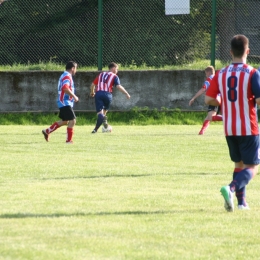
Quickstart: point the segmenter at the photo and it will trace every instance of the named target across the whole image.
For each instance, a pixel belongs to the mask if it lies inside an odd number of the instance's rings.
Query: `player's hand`
[[[79,99],[75,94],[74,99],[74,101],[77,102],[79,101]]]
[[[194,101],[194,99],[191,99],[189,102],[189,106],[191,106]]]
[[[126,94],[127,99],[130,99],[131,96],[127,93]]]
[[[94,97],[95,95],[94,91],[93,93],[90,94],[91,97]]]

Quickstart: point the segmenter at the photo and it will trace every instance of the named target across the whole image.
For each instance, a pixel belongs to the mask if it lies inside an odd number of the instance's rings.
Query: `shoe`
[[[104,116],[103,121],[103,125],[106,130],[108,126],[107,117],[108,116]]]
[[[66,141],[66,144],[73,144],[73,141]]]
[[[205,133],[205,129],[201,129],[199,133],[199,135],[203,135]]]
[[[93,134],[97,132],[95,129],[91,132]]]
[[[233,193],[231,191],[229,186],[223,186],[220,190],[221,193],[224,198],[225,201],[224,206],[226,210],[226,211],[231,212],[235,211],[234,210],[233,195]]]
[[[238,210],[250,210],[249,205],[238,205]]]
[[[48,142],[49,140],[49,134],[47,134],[45,130],[42,130],[42,134],[43,134],[46,141]]]

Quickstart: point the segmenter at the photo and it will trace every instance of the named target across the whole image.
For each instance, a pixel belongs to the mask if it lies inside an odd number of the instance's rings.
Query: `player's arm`
[[[189,102],[189,106],[191,106],[193,102],[194,102],[196,98],[200,96],[204,93],[205,93],[206,89],[205,88],[201,88],[193,97]]]
[[[251,84],[252,82],[252,91],[255,97],[255,100],[258,106],[260,106],[260,72],[258,71],[257,71],[253,74]]]
[[[79,100],[77,96],[72,92],[67,84],[62,87],[62,88],[65,94],[67,94],[71,97],[73,97],[74,101],[77,102]]]
[[[99,82],[99,74],[94,80],[91,85],[90,88],[90,96],[93,97],[95,96],[96,85],[97,86]]]
[[[90,87],[90,96],[93,97],[95,96],[95,88],[96,86],[93,82]]]
[[[116,85],[116,88],[124,94],[126,95],[127,99],[130,99],[130,95],[129,94],[122,85]]]

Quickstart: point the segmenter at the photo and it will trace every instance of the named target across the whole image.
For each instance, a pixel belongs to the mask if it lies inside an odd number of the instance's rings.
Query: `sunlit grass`
[[[152,66],[148,66],[144,64],[137,66],[134,61],[130,64],[120,64],[120,70],[203,70],[210,65],[210,60],[202,60],[194,62],[181,65],[173,66],[167,65],[158,67]],[[65,64],[55,62],[51,61],[47,62],[41,62],[36,64],[32,64],[28,62],[27,64],[21,64],[17,63],[10,65],[0,65],[0,71],[30,71],[34,70],[49,71],[64,71]],[[97,71],[99,67],[95,66],[81,66],[79,63],[78,71]],[[215,69],[219,69],[228,64],[229,63],[223,63],[216,59]],[[107,70],[107,66],[103,66],[103,70]],[[252,64],[253,66],[258,67],[258,64]]]
[[[194,125],[199,124],[201,125],[207,113],[206,111],[196,112],[182,112],[179,110],[169,110],[164,109],[160,110],[155,109],[139,108],[135,107],[129,111],[121,112],[115,111],[111,111],[108,113],[109,123],[116,125]],[[46,113],[40,112],[36,113],[32,112],[27,112],[25,113],[2,113],[0,117],[0,125],[36,125],[49,124],[59,120],[58,116],[58,112],[49,113],[45,112]],[[75,111],[77,118],[77,125],[90,125],[94,126],[96,122],[97,117],[95,112],[81,112]],[[221,124],[222,122],[216,123],[214,124]]]
[[[0,235],[2,243],[0,243],[0,259],[58,259],[183,259],[259,259],[260,203],[258,197],[260,186],[258,175],[248,186],[247,199],[251,207],[250,211],[225,212],[219,190],[221,186],[229,183],[232,175],[233,164],[229,159],[228,151],[221,125],[211,124],[204,136],[198,135],[199,126],[168,125],[160,126],[114,126],[112,133],[91,134],[92,125],[75,126],[74,145],[65,144],[66,128],[64,127],[51,134],[50,142],[45,142],[40,130],[48,125],[18,126],[1,126],[0,140],[1,144],[0,177]]]

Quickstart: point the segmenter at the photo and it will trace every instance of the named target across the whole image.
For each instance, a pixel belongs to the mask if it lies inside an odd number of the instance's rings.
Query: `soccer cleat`
[[[247,205],[238,205],[238,210],[250,210],[249,206]]]
[[[203,135],[204,133],[204,131],[202,129],[199,133],[199,135]]]
[[[97,132],[95,129],[91,132],[93,134]]]
[[[104,116],[103,121],[103,125],[105,129],[108,127],[107,116]]]
[[[73,141],[66,141],[66,144],[73,144]]]
[[[221,193],[224,198],[225,201],[224,206],[226,210],[226,211],[231,212],[235,211],[234,210],[233,195],[234,194],[230,191],[230,187],[228,186],[223,186],[220,190]]]
[[[43,134],[46,141],[48,142],[49,140],[49,134],[47,134],[45,130],[42,130],[42,134]]]

